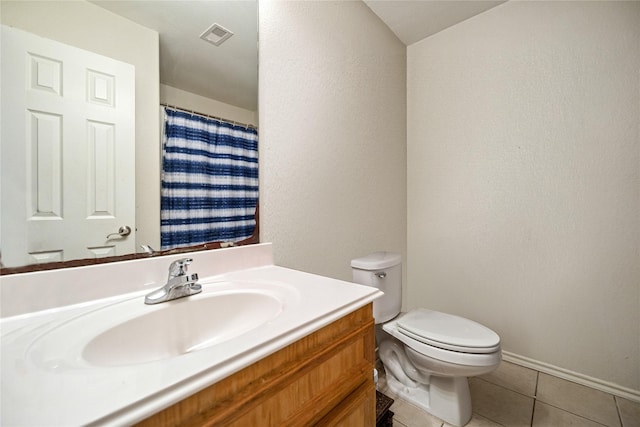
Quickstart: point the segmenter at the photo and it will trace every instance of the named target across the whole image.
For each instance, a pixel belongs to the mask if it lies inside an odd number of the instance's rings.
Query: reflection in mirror
[[[9,146],[15,148],[17,139],[7,138],[2,125],[2,203],[0,245],[4,267],[1,274],[30,270],[36,270],[149,256],[150,248],[160,249],[161,118],[158,105],[167,104],[192,112],[257,126],[257,1],[42,1],[1,1],[0,14],[3,26],[9,27],[127,65],[134,70],[132,101],[125,101],[124,95],[114,95],[117,108],[128,106],[134,119],[132,138],[135,143],[130,155],[124,157],[118,149],[111,166],[104,151],[80,154],[78,159],[41,162],[40,183],[35,169],[24,159],[23,184],[14,185],[13,178],[5,179],[5,170],[11,169],[9,159],[21,166],[12,154],[6,155]],[[133,219],[121,220],[109,218],[109,224],[99,231],[101,241],[97,243],[82,242],[86,252],[72,255],[44,250],[40,247],[26,248],[29,239],[39,241],[50,236],[41,229],[16,232],[15,221],[5,215],[5,194],[21,198],[22,219],[31,217],[34,199],[45,208],[38,210],[40,217],[30,223],[48,224],[70,212],[71,204],[65,200],[58,208],[63,214],[52,214],[57,194],[80,193],[77,188],[64,191],[56,179],[54,185],[41,177],[53,172],[79,177],[96,176],[103,180],[97,188],[106,188],[114,182],[129,190],[133,196]],[[234,34],[218,46],[199,38],[214,23]],[[96,72],[94,82],[98,100],[104,100],[113,88],[105,77],[115,74],[90,67]],[[90,230],[98,231],[98,227],[73,228],[51,233],[56,242],[79,240]],[[26,252],[35,252],[35,259],[16,261],[7,243],[7,236],[21,242]],[[52,130],[48,114],[30,118],[29,126],[23,122],[26,133],[47,128],[56,135],[55,124]],[[102,143],[93,146],[106,147],[110,129],[103,126],[110,118],[98,118],[92,131]],[[4,95],[13,83],[2,69],[2,114],[18,108]],[[115,216],[106,209],[90,211],[84,204],[79,210],[82,218]],[[125,165],[131,159],[135,179],[114,171],[113,181],[107,171]],[[38,153],[41,158],[51,159],[57,144],[49,138]],[[94,170],[78,171],[76,167],[85,155],[101,161],[93,164]],[[32,190],[35,183],[51,190],[38,198]],[[111,202],[109,191],[98,197],[98,207]],[[30,267],[14,268],[26,264],[69,259],[76,261],[39,264]],[[236,244],[258,242],[257,225],[252,236]],[[114,242],[131,244],[128,249],[111,251]],[[219,247],[218,243],[213,242],[197,246],[204,249]],[[51,69],[50,63],[40,64],[40,70]],[[33,151],[33,142],[26,142],[22,145]],[[52,78],[44,74],[39,79],[45,83]],[[42,109],[38,106],[25,108],[40,113]],[[51,56],[46,52],[36,57],[45,58]],[[60,171],[54,169],[61,164]]]
[[[252,237],[255,227],[254,217],[258,196],[258,136],[255,128],[228,123],[168,107],[164,109],[162,178],[161,193],[161,239],[162,249],[170,249],[215,241],[236,242]]]

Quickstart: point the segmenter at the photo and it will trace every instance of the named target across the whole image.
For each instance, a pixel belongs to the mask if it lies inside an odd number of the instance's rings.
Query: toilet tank
[[[373,312],[375,323],[383,323],[394,318],[400,313],[402,297],[402,275],[401,258],[400,254],[391,252],[376,252],[360,258],[352,259],[351,264],[353,277],[353,281],[358,284],[374,287],[384,292],[385,295],[373,301]]]

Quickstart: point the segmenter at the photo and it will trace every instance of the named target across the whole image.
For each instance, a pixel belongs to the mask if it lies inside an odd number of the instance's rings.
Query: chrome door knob
[[[113,236],[125,237],[131,234],[132,229],[128,226],[121,226],[118,230],[118,232],[109,234],[106,238],[107,240],[111,238]]]

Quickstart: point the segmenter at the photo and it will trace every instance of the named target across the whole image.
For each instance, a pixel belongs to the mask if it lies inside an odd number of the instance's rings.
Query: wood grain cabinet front
[[[373,377],[374,357],[374,325],[372,313],[372,304],[368,304],[265,358],[177,403],[141,422],[139,426],[260,426],[374,426],[376,398]]]

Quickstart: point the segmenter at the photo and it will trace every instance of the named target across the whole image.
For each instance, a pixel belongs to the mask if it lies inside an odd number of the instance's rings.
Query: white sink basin
[[[82,353],[82,358],[88,362],[97,365],[114,366],[160,360],[208,347],[235,337],[269,321],[282,312],[282,304],[276,297],[259,293],[240,292],[205,296],[205,298],[184,298],[166,303],[161,309],[132,319],[119,324],[98,335],[87,344]]]
[[[208,284],[204,282],[203,293],[155,305],[145,305],[141,296],[101,307],[68,320],[41,334],[28,351],[29,358],[37,365],[49,371],[60,371],[86,366],[116,367],[157,361],[176,357],[207,348],[238,337],[276,318],[282,313],[287,302],[298,295],[295,288],[282,284],[251,282],[226,282]]]

